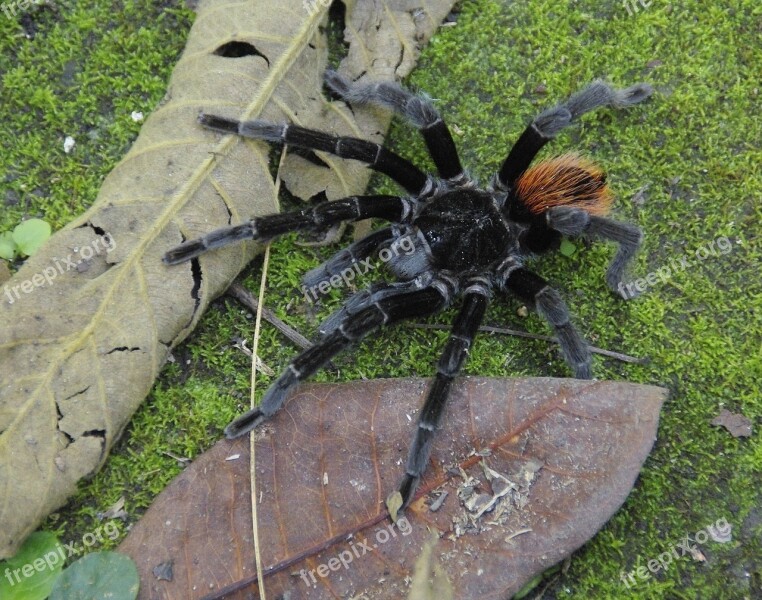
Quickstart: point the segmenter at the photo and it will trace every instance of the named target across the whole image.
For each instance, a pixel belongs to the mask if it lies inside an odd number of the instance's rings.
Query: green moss
[[[762,122],[759,118],[760,9],[754,0],[731,0],[719,8],[694,0],[670,3],[655,1],[630,16],[623,3],[587,0],[566,4],[538,0],[501,3],[476,0],[464,4],[455,26],[440,29],[408,83],[430,93],[455,129],[464,164],[486,182],[524,126],[536,113],[601,75],[621,86],[644,80],[656,86],[657,94],[645,104],[625,112],[597,111],[563,134],[543,154],[580,150],[604,166],[617,197],[616,216],[642,226],[647,238],[632,273],[641,277],[686,256],[690,265],[627,304],[607,294],[602,276],[613,252],[609,245],[579,246],[575,255],[543,258],[534,266],[566,296],[582,332],[595,345],[651,359],[645,366],[595,357],[597,377],[657,384],[670,388],[655,447],[625,505],[595,538],[574,555],[569,570],[546,593],[556,598],[739,598],[750,595],[750,581],[760,585],[760,501],[762,382],[760,259]],[[58,229],[95,200],[99,184],[140,130],[129,116],[134,109],[148,113],[161,97],[192,17],[187,11],[158,7],[144,0],[117,5],[92,1],[34,10],[30,15],[38,30],[34,40],[23,38],[19,23],[0,15],[1,134],[5,142],[0,161],[0,231],[9,230],[25,216],[40,216]],[[75,540],[97,525],[97,515],[124,495],[130,522],[136,520],[182,466],[171,455],[194,458],[212,445],[229,419],[248,404],[248,358],[230,346],[235,336],[251,339],[254,320],[234,302],[215,302],[191,338],[179,349],[100,473],[82,485],[77,496],[45,524],[65,540]],[[339,373],[322,372],[316,379],[330,381],[429,374],[446,337],[444,332],[397,328],[363,344],[357,353],[336,358]],[[337,291],[314,306],[303,301],[298,277],[337,248],[302,248],[290,236],[273,244],[266,303],[281,317],[307,336],[342,298]],[[570,374],[555,348],[543,342],[485,335],[480,338],[464,371],[470,374],[517,376]],[[701,545],[707,562],[683,558],[666,571],[626,589],[619,574],[635,569],[721,517],[733,523],[733,543]],[[265,323],[259,353],[276,372],[285,365],[296,349]],[[739,440],[709,423],[722,406],[756,420],[753,437]],[[418,134],[396,121],[389,140],[394,149],[423,165],[431,165]],[[538,316],[517,317],[515,303],[495,303],[486,322],[548,333]],[[731,252],[698,260],[695,252],[724,236],[733,243]],[[245,275],[245,285],[257,291],[262,262],[257,260]],[[64,155],[64,136],[97,140]],[[373,178],[375,192],[395,190],[388,182]],[[449,323],[454,313],[450,310],[430,322]],[[641,204],[630,201],[646,185]],[[270,380],[259,377],[258,395]]]

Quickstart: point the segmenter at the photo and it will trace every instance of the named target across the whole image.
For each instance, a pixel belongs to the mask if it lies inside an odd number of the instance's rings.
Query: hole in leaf
[[[329,168],[328,164],[324,161],[312,150],[296,147],[292,147],[294,148],[289,148],[289,152],[294,155],[297,155],[301,157],[315,165],[320,167]]]
[[[231,41],[217,48],[214,52],[215,55],[227,58],[240,58],[248,56],[258,56],[263,58],[267,63],[269,68],[270,63],[268,58],[263,54],[257,50],[255,46],[247,42],[239,41]]]
[[[200,290],[202,282],[202,273],[198,257],[191,260],[191,268],[194,284],[190,294],[195,301],[195,304],[193,314],[194,316],[200,305],[201,301],[201,297]],[[191,318],[192,321],[193,316]]]
[[[114,348],[108,352],[107,351],[107,355],[109,355],[115,352],[131,352],[140,350],[140,348],[138,347],[133,347],[121,346],[123,347],[118,347]]]
[[[104,439],[107,432],[103,429],[91,429],[93,430],[88,430],[82,433],[82,437],[98,437]]]
[[[80,226],[80,228],[90,227],[97,235],[102,237],[106,234],[105,230],[93,224],[92,222],[88,221],[88,222]]]
[[[349,44],[345,39],[344,33],[346,26],[346,6],[341,0],[335,0],[331,5],[329,9],[328,22],[325,32],[327,36],[329,57],[328,62],[332,69],[338,69],[342,60],[347,56],[348,52]]]

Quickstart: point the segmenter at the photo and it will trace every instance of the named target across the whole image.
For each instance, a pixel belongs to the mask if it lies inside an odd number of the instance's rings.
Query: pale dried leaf
[[[37,524],[76,490],[76,482],[98,470],[134,411],[147,395],[170,350],[191,332],[211,300],[221,294],[258,249],[244,243],[201,257],[196,261],[168,269],[160,260],[165,251],[188,238],[277,209],[267,145],[209,133],[195,123],[200,110],[244,119],[261,118],[331,129],[339,133],[380,139],[390,118],[375,111],[352,112],[341,102],[327,102],[322,95],[322,77],[327,63],[327,43],[319,28],[327,13],[326,5],[311,13],[301,0],[232,2],[206,0],[201,3],[184,52],[173,73],[165,99],[147,119],[135,144],[104,182],[93,208],[55,235],[6,285],[21,290],[15,299],[0,298],[0,522],[0,558],[10,556]],[[366,72],[373,77],[399,78],[410,72],[420,45],[430,37],[452,3],[442,0],[426,3],[365,1],[348,6],[349,54],[340,69],[351,78]],[[362,192],[368,178],[367,168],[330,158],[320,172],[319,188],[332,197]],[[234,58],[225,56],[226,43],[251,44],[252,54]],[[281,173],[288,182],[309,176],[303,165],[296,174],[285,164]]]
[[[408,600],[453,600],[453,590],[445,572],[441,568],[434,555],[438,539],[437,534],[432,534],[430,540],[425,543],[415,565]]]

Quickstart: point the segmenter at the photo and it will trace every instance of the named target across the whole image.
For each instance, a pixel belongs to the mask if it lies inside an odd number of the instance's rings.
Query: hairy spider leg
[[[465,361],[482,320],[488,304],[489,290],[481,283],[477,283],[466,289],[464,296],[464,301],[454,321],[448,341],[437,364],[437,372],[431,384],[423,407],[419,415],[417,426],[408,455],[405,474],[399,486],[399,490],[403,501],[402,508],[406,507],[411,500],[429,460],[432,443],[444,412],[452,382],[459,373]]]
[[[502,286],[503,290],[511,293],[535,308],[540,315],[551,325],[557,337],[563,356],[572,369],[576,378],[581,379],[592,379],[591,364],[592,360],[590,351],[587,344],[571,322],[568,308],[558,292],[549,285],[547,281],[538,275],[516,264],[507,266],[500,275],[503,282]]]
[[[314,207],[300,211],[256,217],[245,223],[216,230],[199,238],[187,241],[167,252],[163,259],[166,264],[177,264],[191,259],[205,252],[245,240],[269,240],[289,232],[313,228],[319,229],[343,221],[353,221],[376,217],[397,222],[406,217],[412,210],[412,201],[404,198],[386,195],[353,196],[320,204]]]
[[[636,293],[626,294],[621,285],[624,273],[628,264],[636,254],[641,244],[643,236],[641,230],[636,226],[589,214],[585,210],[573,207],[554,207],[547,211],[547,222],[549,227],[565,235],[572,237],[585,236],[612,241],[618,244],[618,249],[606,273],[605,279],[608,286],[611,290],[626,299],[634,297]]]
[[[328,87],[348,102],[355,105],[374,105],[390,109],[404,117],[420,131],[441,178],[457,184],[467,179],[461,164],[452,135],[444,120],[428,98],[414,94],[396,83],[386,82],[379,82],[362,84],[354,83],[336,71],[328,70],[325,75],[325,81]]]
[[[260,120],[245,121],[241,122],[213,115],[201,114],[198,119],[200,124],[208,128],[219,132],[236,134],[244,137],[289,145],[307,149],[326,152],[342,158],[358,160],[365,163],[372,169],[387,175],[411,194],[417,197],[425,196],[436,189],[433,180],[410,162],[379,144],[359,138],[339,136],[290,124],[276,124]]]
[[[568,126],[578,117],[599,107],[610,106],[617,108],[625,108],[643,101],[653,93],[653,88],[649,84],[641,83],[622,89],[613,88],[603,81],[597,80],[581,91],[571,96],[568,100],[542,112],[526,128],[512,148],[492,182],[493,188],[500,191],[510,191],[518,179],[527,169],[541,148],[556,136],[563,129]]]
[[[607,271],[606,282],[610,289],[624,296],[619,288],[626,266],[640,246],[641,232],[633,226],[619,223],[604,218],[612,199],[605,182],[605,176],[598,167],[574,155],[558,157],[529,169],[531,163],[541,148],[578,117],[599,107],[608,106],[625,108],[643,101],[653,93],[653,88],[647,84],[641,83],[622,89],[615,89],[601,81],[595,81],[585,89],[573,95],[567,100],[541,113],[524,131],[512,148],[491,184],[495,190],[507,192],[506,211],[509,219],[529,225],[519,236],[522,247],[533,253],[541,253],[557,246],[562,235],[587,235],[619,242],[619,248]],[[576,203],[578,210],[568,209]]]
[[[302,278],[303,285],[310,289],[319,286],[321,282],[328,280],[332,276],[340,274],[343,270],[350,268],[353,264],[367,260],[377,249],[388,242],[393,241],[396,237],[393,227],[387,227],[372,232],[349,246],[338,251],[326,261],[304,274]]]
[[[434,279],[429,287],[411,292],[403,292],[379,298],[370,305],[356,313],[347,316],[337,328],[325,336],[315,345],[299,354],[270,387],[265,394],[259,406],[238,417],[224,429],[228,438],[234,438],[249,432],[281,408],[289,392],[301,381],[314,374],[338,353],[354,342],[358,341],[380,326],[393,323],[402,319],[426,316],[442,310],[449,302],[453,292],[451,284],[445,280]]]
[[[412,280],[388,283],[384,282],[374,282],[367,288],[359,291],[350,296],[341,307],[328,316],[317,329],[321,335],[327,335],[337,329],[346,318],[363,310],[382,298],[422,289],[428,285],[427,277],[419,277]]]

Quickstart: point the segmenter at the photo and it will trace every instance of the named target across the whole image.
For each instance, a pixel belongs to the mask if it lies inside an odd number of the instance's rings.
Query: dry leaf
[[[432,529],[441,535],[434,557],[447,576],[457,599],[508,598],[532,577],[563,559],[597,532],[625,500],[654,441],[665,389],[627,383],[542,378],[526,379],[463,378],[454,386],[444,425],[437,438],[420,494],[394,525],[384,511],[384,498],[398,486],[414,425],[407,417],[422,404],[427,379],[379,380],[338,385],[314,384],[304,386],[259,434],[256,446],[259,535],[268,597],[287,593],[290,600],[355,597],[378,600],[406,598],[414,566]],[[161,494],[119,548],[134,558],[142,577],[141,598],[186,599],[190,589],[209,594],[255,574],[252,539],[248,439],[221,442],[197,459]],[[170,584],[153,582],[151,569],[173,559],[175,580]],[[436,513],[428,508],[445,491],[449,492]],[[253,586],[225,598],[242,600]],[[241,460],[225,462],[232,452],[241,454]],[[482,499],[493,505],[481,513]],[[324,472],[329,474],[327,486],[322,485]]]
[[[230,2],[207,0],[201,4],[185,50],[172,75],[165,101],[149,116],[134,146],[105,180],[93,208],[58,233],[7,283],[17,299],[0,298],[0,524],[0,558],[11,556],[37,524],[76,490],[77,481],[98,469],[129,419],[149,391],[170,350],[189,334],[212,299],[223,292],[257,250],[252,244],[233,246],[170,269],[160,261],[165,251],[188,238],[277,209],[266,145],[213,134],[197,126],[196,117],[201,110],[247,119],[283,120],[380,140],[390,117],[377,111],[352,112],[342,103],[327,103],[322,96],[322,77],[327,61],[327,42],[319,27],[328,9],[320,1],[312,12],[302,0]],[[449,0],[434,1],[425,4],[401,1],[351,3],[347,10],[348,55],[340,69],[350,77],[365,72],[377,78],[399,78],[410,72],[418,51],[450,9]],[[325,190],[329,198],[361,192],[368,179],[368,170],[356,163],[325,157],[328,168],[306,165],[304,159],[290,158],[282,171],[284,180],[309,195]]]
[[[11,273],[6,260],[0,259],[0,285],[4,284],[7,281],[11,278]]]
[[[719,415],[712,420],[711,424],[715,426],[722,426],[734,437],[749,437],[752,433],[752,421],[743,415],[731,412],[726,409],[722,409]]]

